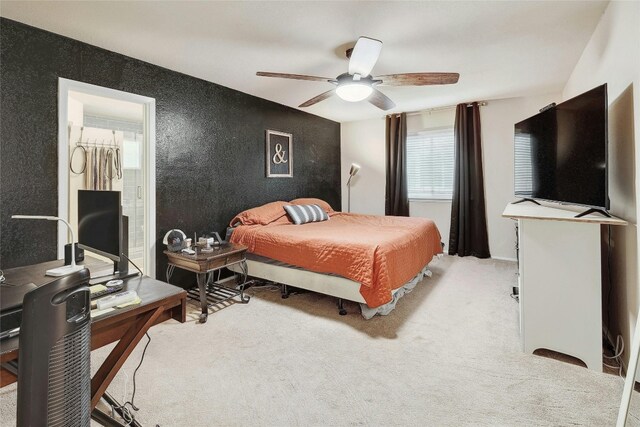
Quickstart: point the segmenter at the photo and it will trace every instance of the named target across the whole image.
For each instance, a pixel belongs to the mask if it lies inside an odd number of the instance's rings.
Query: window
[[[136,134],[136,138],[132,139],[128,138],[123,139],[123,160],[123,165],[122,165],[124,169],[142,169],[142,149],[141,142],[142,138],[138,139]]]
[[[424,130],[420,132],[409,134],[407,138],[407,154],[408,194],[410,199],[439,199],[448,200],[452,199],[454,167],[454,133],[451,127]]]
[[[531,197],[533,190],[532,152],[531,149],[532,144],[531,135],[524,132],[521,132],[516,129],[514,146],[515,156],[515,194],[527,197]]]

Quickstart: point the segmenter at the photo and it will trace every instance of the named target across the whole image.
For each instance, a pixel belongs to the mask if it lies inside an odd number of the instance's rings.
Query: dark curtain
[[[406,123],[406,113],[398,115],[391,115],[386,117],[386,178],[385,211],[385,215],[402,216],[409,216],[409,209],[406,161],[406,142],[407,138]]]
[[[470,255],[480,258],[490,258],[486,221],[483,175],[480,115],[478,104],[474,102],[469,106],[462,104],[457,105],[455,121],[455,161],[454,184],[452,202],[451,224],[448,250],[450,255],[466,256]]]

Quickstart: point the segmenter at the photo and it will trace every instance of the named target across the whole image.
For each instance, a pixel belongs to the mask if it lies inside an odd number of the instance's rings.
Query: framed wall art
[[[266,130],[266,176],[269,178],[289,178],[293,176],[293,141],[292,134],[273,130]]]

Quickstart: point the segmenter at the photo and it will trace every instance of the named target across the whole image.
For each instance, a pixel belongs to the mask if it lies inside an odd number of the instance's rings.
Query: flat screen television
[[[515,125],[514,151],[515,177],[515,195],[527,199],[539,199],[587,206],[595,208],[609,209],[607,174],[607,88],[605,84],[566,101],[520,122]]]

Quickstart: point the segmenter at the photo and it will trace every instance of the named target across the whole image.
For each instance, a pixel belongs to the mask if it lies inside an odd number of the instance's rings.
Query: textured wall
[[[278,104],[9,20],[0,18],[0,214],[0,267],[5,268],[56,259],[56,225],[50,222],[9,220],[11,214],[57,214],[57,77],[61,77],[156,98],[157,270],[160,278],[166,265],[162,253],[161,240],[167,230],[176,227],[188,232],[223,231],[233,215],[240,211],[266,202],[306,196],[323,198],[336,208],[340,209],[340,124]],[[266,128],[292,133],[294,140],[294,178],[265,179],[264,141]]]

